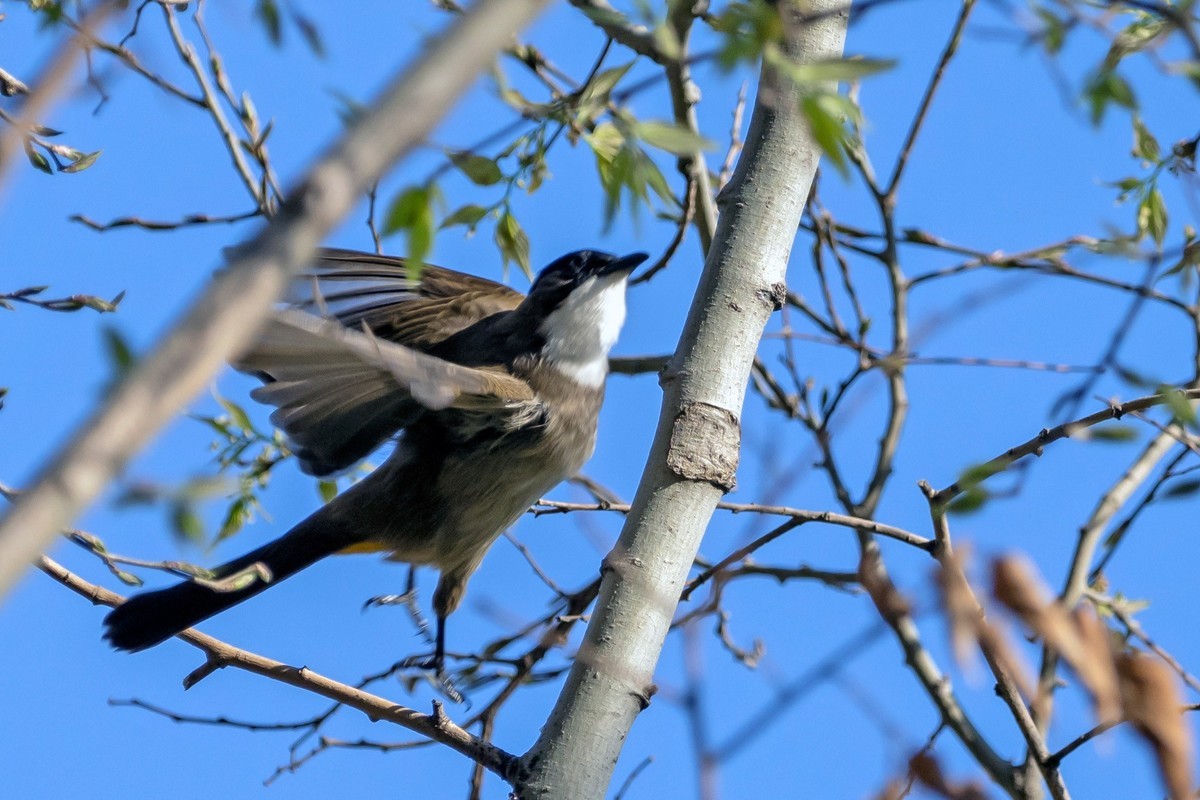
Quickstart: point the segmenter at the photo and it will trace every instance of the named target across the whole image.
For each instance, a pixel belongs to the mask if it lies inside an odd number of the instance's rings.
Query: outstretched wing
[[[497,427],[518,427],[542,413],[530,385],[501,369],[464,367],[380,338],[368,329],[358,331],[294,309],[274,312],[250,350],[233,364],[237,369],[260,375],[268,383],[251,393],[255,399],[277,407],[270,420],[289,436],[306,473],[325,475],[344,470],[366,456],[399,429],[412,424],[424,415],[445,410],[468,412],[472,418],[487,417]]]
[[[359,329],[364,323],[379,338],[424,350],[491,315],[515,309],[524,297],[521,293],[489,280],[430,265],[423,266],[415,280],[409,275],[404,259],[348,250],[325,249],[320,252],[318,262],[296,282],[288,299],[293,306],[320,316],[331,316],[348,328]]]

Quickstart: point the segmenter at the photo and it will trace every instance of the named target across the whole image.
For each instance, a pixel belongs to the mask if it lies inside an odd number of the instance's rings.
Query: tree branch
[[[190,628],[176,636],[202,651],[206,657],[206,665],[190,675],[185,689],[218,668],[233,667],[308,691],[360,711],[373,721],[383,720],[399,725],[450,747],[508,780],[516,757],[473,735],[450,720],[435,700],[433,714],[423,714],[387,699],[326,677],[305,667],[296,667],[238,648]],[[95,604],[116,607],[125,601],[121,596],[85,580],[48,558],[42,557],[37,565],[43,572]]]
[[[722,195],[722,213],[677,351],[663,376],[664,396],[658,428],[648,464],[618,544],[604,561],[602,589],[584,640],[558,702],[534,747],[521,758],[525,773],[517,782],[523,799],[600,796],[606,789],[622,745],[638,713],[649,704],[654,668],[699,543],[721,495],[732,486],[740,444],[739,417],[757,344],[768,316],[782,304],[786,293],[785,270],[820,152],[798,109],[794,89],[769,67],[763,73],[747,141],[736,173]],[[781,4],[788,54],[800,62],[839,57],[849,17],[838,0],[804,4],[809,13],[836,6],[817,23],[799,25],[796,4]]]
[[[364,191],[392,164],[425,137],[452,102],[520,28],[540,11],[549,0],[488,0],[464,16],[393,81],[374,104],[314,166],[277,215],[255,238],[239,249],[201,297],[146,356],[127,375],[86,423],[67,439],[64,448],[50,460],[13,510],[0,521],[0,596],[44,548],[156,432],[207,383],[228,357],[253,333],[264,313],[334,225],[348,212]]]
[[[1045,445],[1070,437],[1088,428],[1107,421],[1122,419],[1125,414],[1168,403],[1168,394],[1156,394],[1113,405],[1102,411],[1042,431],[1035,437],[978,466],[973,472],[979,475],[993,475],[1003,471],[1017,461],[1030,455],[1040,456]],[[960,480],[936,492],[930,501],[943,506],[963,492],[966,488]],[[1176,391],[1179,397],[1190,401],[1200,399],[1200,389],[1185,389]]]

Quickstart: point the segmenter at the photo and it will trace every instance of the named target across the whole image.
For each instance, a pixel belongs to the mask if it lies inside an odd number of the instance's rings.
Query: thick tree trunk
[[[663,377],[664,397],[655,441],[630,514],[618,543],[605,560],[601,594],[569,678],[539,740],[523,758],[515,783],[520,798],[603,798],[622,746],[637,714],[648,705],[654,691],[653,672],[688,573],[712,513],[721,496],[733,486],[740,445],[740,415],[750,370],[766,321],[784,300],[786,266],[818,162],[819,150],[799,110],[799,91],[773,69],[764,67],[744,151],[732,180],[719,196],[720,219],[679,345]],[[813,0],[786,4],[788,54],[799,64],[841,56],[848,18],[846,0]]]

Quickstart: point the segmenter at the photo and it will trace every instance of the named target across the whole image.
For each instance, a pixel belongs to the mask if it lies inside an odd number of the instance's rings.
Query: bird
[[[273,311],[258,336],[232,366],[264,381],[250,397],[274,407],[270,420],[285,433],[303,471],[318,477],[341,474],[393,438],[396,446],[379,467],[273,541],[211,571],[221,586],[190,580],[130,597],[105,617],[105,638],[118,650],[143,651],[275,585],[329,555],[381,551],[391,560],[436,567],[440,573],[432,603],[438,621],[431,667],[443,672],[446,618],[460,606],[467,584],[493,542],[551,488],[577,472],[593,453],[610,352],[625,320],[628,277],[648,256],[642,252],[623,256],[583,249],[553,260],[536,276],[527,295],[490,280],[431,265],[415,269],[402,258],[326,248],[297,282],[286,305]]]

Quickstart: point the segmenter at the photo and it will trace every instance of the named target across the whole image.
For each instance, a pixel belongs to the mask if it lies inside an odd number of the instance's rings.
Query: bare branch
[[[979,475],[993,475],[1005,470],[1014,463],[1030,455],[1040,456],[1045,446],[1107,421],[1118,420],[1126,414],[1165,404],[1170,397],[1166,394],[1156,394],[1113,405],[1105,410],[1041,431],[1037,436],[980,465],[977,469]],[[943,506],[964,491],[963,483],[956,482],[936,492],[931,500]],[[1200,389],[1177,390],[1177,396],[1187,400],[1200,399]]]
[[[427,716],[387,699],[323,676],[305,667],[294,667],[230,645],[193,629],[186,629],[177,637],[205,653],[206,667],[191,674],[204,677],[219,668],[233,667],[319,695],[360,711],[370,719],[389,721],[446,745],[508,780],[515,757],[476,737],[449,720],[435,703],[435,712]],[[114,607],[125,601],[121,596],[86,581],[44,556],[37,565],[44,573],[96,604]]]
[[[81,429],[65,438],[66,446],[47,465],[16,506],[0,522],[0,595],[6,590],[60,530],[184,404],[190,400],[250,334],[293,273],[300,269],[325,235],[387,167],[424,138],[440,116],[516,31],[540,11],[548,0],[490,0],[459,19],[441,39],[421,54],[411,68],[393,80],[370,111],[366,112],[316,164],[271,223],[235,255],[202,296],[145,359],[132,369]]]
[[[91,31],[97,28],[121,4],[113,0],[101,0],[86,13],[77,27],[77,33],[62,44],[53,54],[31,88],[21,85],[24,102],[10,127],[0,137],[0,185],[9,166],[27,134],[27,129],[46,113],[51,105],[63,91],[77,57],[85,50]],[[3,86],[11,90],[14,85],[6,81]]]

